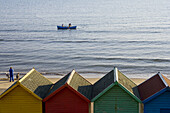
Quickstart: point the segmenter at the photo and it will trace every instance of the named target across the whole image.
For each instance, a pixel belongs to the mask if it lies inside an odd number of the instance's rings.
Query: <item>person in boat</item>
[[[62,27],[64,27],[64,24],[62,24]]]
[[[69,23],[69,27],[71,27],[71,23]]]

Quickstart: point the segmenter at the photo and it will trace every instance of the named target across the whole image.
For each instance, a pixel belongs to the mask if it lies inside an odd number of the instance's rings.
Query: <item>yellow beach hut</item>
[[[42,99],[45,98],[45,97],[48,92],[48,91],[52,85],[52,82],[47,79],[37,71],[34,69],[33,69],[29,72],[23,77],[12,85],[5,91],[0,95],[0,113],[41,113],[43,112],[43,108]]]

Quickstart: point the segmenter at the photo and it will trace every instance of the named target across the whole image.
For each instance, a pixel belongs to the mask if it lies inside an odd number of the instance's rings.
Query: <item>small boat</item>
[[[72,27],[66,26],[57,26],[58,29],[76,29],[77,26],[70,26]]]

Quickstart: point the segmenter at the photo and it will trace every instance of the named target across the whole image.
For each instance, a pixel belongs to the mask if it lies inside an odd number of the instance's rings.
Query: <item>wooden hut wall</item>
[[[90,102],[88,102],[83,99],[78,95],[74,92],[69,89],[70,88],[65,87],[48,100],[45,103],[45,113],[89,113],[89,106]]]
[[[37,99],[38,98],[36,98],[31,94],[24,89],[20,86],[19,85],[17,86],[3,97],[4,98],[0,98],[0,113],[42,113],[42,101]]]
[[[170,113],[170,90],[168,90],[166,91],[160,95],[155,98],[144,104],[144,113]]]
[[[139,113],[139,103],[120,87],[117,85],[116,85],[111,88],[111,89],[106,92],[94,102],[94,113]]]

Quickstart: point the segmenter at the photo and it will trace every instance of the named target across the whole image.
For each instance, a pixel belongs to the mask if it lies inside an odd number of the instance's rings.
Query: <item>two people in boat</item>
[[[69,23],[69,27],[71,27],[71,23]],[[62,24],[62,27],[64,27],[64,24]]]

